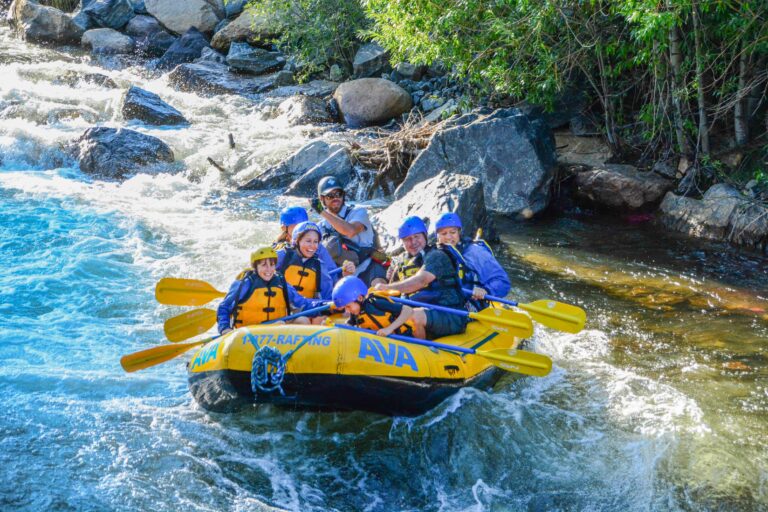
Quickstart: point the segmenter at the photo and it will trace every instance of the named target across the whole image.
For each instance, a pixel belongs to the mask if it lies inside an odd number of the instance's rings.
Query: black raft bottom
[[[414,379],[386,377],[316,374],[286,375],[282,385],[285,395],[276,392],[255,394],[251,391],[250,372],[227,370],[189,374],[189,384],[191,393],[197,402],[205,409],[217,412],[233,412],[250,403],[268,403],[293,408],[324,410],[360,410],[395,416],[416,416],[428,411],[463,387],[469,386],[485,389],[492,387],[504,372],[500,369],[492,367],[468,380]]]

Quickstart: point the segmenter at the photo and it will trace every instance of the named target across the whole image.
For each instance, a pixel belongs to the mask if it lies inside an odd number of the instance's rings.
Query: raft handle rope
[[[251,379],[251,387],[255,397],[259,391],[269,394],[277,390],[284,397],[285,393],[281,386],[285,375],[286,364],[293,354],[315,337],[334,328],[330,327],[307,336],[293,349],[284,355],[275,347],[267,345],[260,347],[256,336],[250,333],[243,337],[243,342],[249,342],[257,348],[252,362]]]

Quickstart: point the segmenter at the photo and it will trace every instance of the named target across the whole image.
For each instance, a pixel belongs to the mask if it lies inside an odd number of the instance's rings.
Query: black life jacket
[[[414,256],[406,254],[398,268],[397,275],[397,280],[403,280],[417,273],[424,263],[424,258],[428,252],[435,250],[439,250],[446,254],[453,265],[454,271],[450,277],[435,278],[425,289],[417,291],[409,296],[413,300],[431,303],[439,301],[446,291],[451,290],[457,292],[459,297],[464,297],[461,280],[459,276],[459,260],[455,253],[458,251],[448,249],[439,244],[437,246],[427,245],[421,252]],[[464,300],[461,304],[457,303],[452,305],[459,307],[464,307]]]

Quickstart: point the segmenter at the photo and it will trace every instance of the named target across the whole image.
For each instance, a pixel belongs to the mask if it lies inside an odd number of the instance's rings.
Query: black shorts
[[[386,268],[381,264],[373,260],[372,259],[367,268],[358,276],[366,285],[370,287],[373,280],[379,278],[386,280]]]
[[[465,332],[468,321],[467,317],[455,314],[430,309],[426,309],[426,337],[431,340],[442,337]]]

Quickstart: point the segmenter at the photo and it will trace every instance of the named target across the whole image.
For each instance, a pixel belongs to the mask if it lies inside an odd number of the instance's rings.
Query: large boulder
[[[463,174],[452,174],[445,170],[434,177],[418,183],[410,192],[373,217],[372,221],[376,229],[383,247],[386,251],[392,253],[400,248],[400,242],[397,237],[398,227],[407,216],[412,215],[429,218],[433,222],[444,212],[456,212],[461,218],[465,233],[474,234],[478,228],[483,228],[486,238],[493,239],[494,235],[486,208],[482,183],[475,177]],[[435,229],[430,227],[431,232]]]
[[[280,188],[285,187],[325,160],[332,154],[343,148],[339,145],[331,144],[321,140],[317,140],[308,144],[277,165],[269,168],[240,188],[242,189],[261,190]]]
[[[428,145],[413,162],[403,182],[395,192],[396,198],[402,198],[420,182],[435,176],[443,170],[455,173],[475,176],[483,183],[486,205],[490,211],[506,215],[517,215],[526,218],[545,209],[550,202],[550,188],[556,165],[555,145],[551,132],[543,122],[530,118],[515,109],[501,109],[492,112],[478,111],[449,120],[443,127],[434,133]]]
[[[145,7],[149,14],[156,18],[164,27],[177,34],[183,34],[193,27],[202,32],[211,33],[220,19],[212,6],[204,0],[145,0]]]
[[[78,160],[81,170],[87,173],[114,179],[120,179],[131,173],[147,168],[174,161],[173,151],[160,139],[131,130],[122,128],[97,127],[88,129],[77,141]]]
[[[331,123],[333,120],[327,110],[325,102],[320,98],[300,95],[288,98],[279,105],[278,110],[282,119],[290,126],[324,123]]]
[[[410,94],[398,85],[390,81],[378,78],[363,78],[343,83],[336,89],[334,96],[345,123],[352,127],[359,127],[382,124],[410,110],[413,104]]]
[[[122,108],[123,117],[127,120],[136,119],[152,125],[173,125],[188,124],[187,119],[176,109],[165,102],[156,94],[131,85],[125,96]]]
[[[272,40],[277,37],[278,33],[275,22],[267,17],[263,16],[254,15],[250,12],[244,12],[232,21],[215,33],[211,42],[211,46],[217,50],[226,53],[233,42],[242,42],[257,46],[268,44]]]
[[[137,53],[151,57],[161,57],[173,44],[177,38],[164,29],[154,17],[143,15],[139,15],[130,20],[126,26],[125,33],[133,38],[135,42]]]
[[[130,54],[134,48],[134,42],[132,38],[110,28],[90,29],[84,33],[80,44],[85,48],[90,50],[93,55],[105,55]]]
[[[330,154],[327,158],[310,169],[305,173],[290,184],[283,194],[287,195],[311,197],[316,195],[317,185],[321,178],[328,176],[336,177],[342,183],[350,183],[355,176],[353,163],[346,148],[340,148]]]
[[[204,61],[191,64],[183,64],[176,67],[168,76],[169,84],[178,90],[188,92],[193,92],[208,96],[219,94],[233,94],[255,99],[258,95],[275,87],[278,74],[274,74],[255,77],[240,75],[230,72],[227,66],[211,61]]]
[[[677,195],[671,192],[667,193],[659,208],[660,222],[669,229],[697,237],[720,241],[727,241],[734,244],[753,248],[768,253],[768,208],[748,200],[729,185],[717,184],[708,189],[701,200]]]
[[[278,70],[284,67],[286,61],[284,55],[279,52],[272,52],[259,48],[255,48],[246,43],[232,43],[226,58],[227,64],[233,69],[241,72],[259,75],[272,71]]]
[[[657,205],[668,191],[674,187],[674,182],[651,172],[640,172],[634,167],[630,165],[608,164],[600,167],[579,172],[576,176],[576,195],[578,199],[592,206],[623,211],[646,210]]]
[[[158,61],[156,65],[158,69],[170,69],[180,64],[191,62],[200,57],[203,49],[209,47],[208,41],[202,33],[195,28],[190,28],[184,35],[175,41],[173,43]]]
[[[388,53],[382,47],[376,43],[367,43],[358,50],[353,61],[353,73],[356,78],[378,77],[382,74],[391,70]]]
[[[82,2],[83,7],[79,13],[84,14],[97,26],[104,28],[120,29],[126,25],[135,15],[134,7],[129,0],[91,0],[87,2]]]
[[[31,0],[15,0],[10,8],[9,15],[13,21],[16,30],[25,40],[40,43],[69,44],[78,44],[83,34],[83,29],[72,21],[70,17],[61,11],[52,7],[42,6]]]

